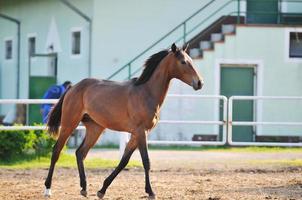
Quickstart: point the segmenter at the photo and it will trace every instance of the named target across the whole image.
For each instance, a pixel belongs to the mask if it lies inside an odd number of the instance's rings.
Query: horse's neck
[[[146,88],[148,91],[152,99],[153,97],[154,101],[154,105],[157,107],[161,107],[162,104],[167,94],[169,87],[171,79],[171,78],[168,72],[168,61],[163,60],[156,69],[153,74],[149,80],[146,84]]]

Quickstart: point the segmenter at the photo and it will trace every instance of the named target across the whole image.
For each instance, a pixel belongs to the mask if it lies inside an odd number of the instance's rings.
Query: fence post
[[[228,112],[227,127],[227,143],[228,145],[232,145],[232,124],[233,108],[233,97],[230,97],[228,100]]]
[[[124,153],[124,151],[129,140],[129,133],[127,132],[121,132],[120,138],[119,149],[119,155],[121,159]]]

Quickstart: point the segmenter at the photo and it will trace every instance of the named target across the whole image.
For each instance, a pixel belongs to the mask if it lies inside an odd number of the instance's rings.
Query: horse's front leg
[[[91,147],[93,147],[97,141],[100,135],[104,130],[104,128],[92,121],[84,122],[83,122],[86,128],[86,134],[84,139],[82,143],[76,151],[76,155],[78,168],[80,180],[80,185],[82,189],[80,192],[80,194],[86,197],[87,195],[87,186],[86,177],[85,173],[83,160],[86,158],[87,154]]]
[[[141,156],[145,172],[145,192],[148,193],[149,197],[154,198],[155,198],[155,194],[152,189],[150,182],[149,176],[150,168],[150,162],[148,153],[147,138],[147,132],[144,132],[144,135],[143,132],[140,136],[140,138],[138,146]]]
[[[103,198],[105,194],[107,189],[117,175],[125,168],[129,161],[131,156],[137,147],[138,143],[138,141],[136,135],[132,135],[126,147],[123,155],[121,160],[119,164],[111,174],[104,180],[102,188],[97,192],[97,196],[101,199]]]

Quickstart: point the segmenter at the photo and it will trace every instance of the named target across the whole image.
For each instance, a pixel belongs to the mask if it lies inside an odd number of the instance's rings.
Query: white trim
[[[29,46],[29,38],[30,38],[34,37],[35,39],[35,52],[36,50],[35,54],[37,51],[37,33],[28,33],[27,36],[27,57],[29,57],[28,52],[29,54],[28,50]],[[33,62],[37,60],[37,58],[36,57],[32,57],[31,60]]]
[[[70,58],[73,59],[78,59],[82,57],[83,45],[83,28],[81,27],[72,27],[70,30],[70,46],[69,44],[70,49],[69,50],[70,54]],[[80,32],[80,54],[73,54],[72,51],[72,37],[74,32]]]
[[[15,49],[14,44],[14,37],[12,36],[7,36],[9,37],[5,37],[3,41],[4,42],[3,49],[3,58],[5,62],[12,62],[14,59],[14,53]],[[6,56],[6,41],[12,41],[12,55],[10,59],[7,59]]]
[[[60,36],[58,29],[58,28],[55,17],[53,15],[52,17],[49,26],[49,27],[46,39],[45,48],[45,52],[48,53],[52,53],[56,52],[57,53],[62,52]],[[49,48],[51,44],[53,47],[53,49],[51,51]]]
[[[302,63],[302,58],[293,58],[289,57],[290,43],[289,45],[290,36],[290,32],[301,32],[302,34],[302,28],[285,28],[284,35],[284,59],[286,63]]]
[[[247,5],[246,1],[242,1],[241,3],[240,1],[240,12],[245,12],[244,13],[244,17],[247,10]],[[241,14],[242,13],[240,13],[240,14]]]
[[[255,88],[254,94],[257,96],[262,96],[263,90],[263,61],[261,60],[241,59],[216,59],[215,61],[214,76],[215,83],[214,88],[214,94],[216,95],[220,95],[220,91],[221,71],[221,65],[225,64],[228,65],[234,64],[237,65],[255,66],[256,72],[256,77],[254,85],[255,85],[254,90]],[[256,121],[262,121],[263,115],[262,117],[263,104],[261,101],[256,103],[256,116],[254,113],[254,117],[256,117]],[[219,118],[219,102],[217,101],[215,106],[214,107],[214,120],[218,120]],[[256,135],[258,135],[262,133],[262,127],[256,127]]]
[[[37,33],[35,32],[33,33],[29,33],[27,34],[27,38],[32,37],[37,37]]]
[[[286,13],[288,10],[288,3],[290,2],[283,2],[282,0],[281,5],[281,11],[282,13]]]

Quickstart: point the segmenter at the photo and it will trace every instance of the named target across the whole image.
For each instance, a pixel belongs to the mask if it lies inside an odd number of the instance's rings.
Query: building
[[[300,41],[302,41],[302,2],[291,0],[272,0],[264,1],[258,0],[234,1],[230,0],[208,1],[191,0],[187,1],[176,0],[160,1],[141,1],[135,0],[117,1],[89,0],[85,1],[73,0],[40,1],[36,0],[14,0],[8,1],[0,0],[0,98],[40,98],[44,90],[51,84],[70,80],[75,83],[86,77],[108,78],[121,67],[126,66],[111,79],[118,80],[128,79],[129,75],[139,75],[139,68],[147,57],[176,41],[180,45],[185,42],[191,42],[190,53],[205,78],[206,83],[204,89],[199,94],[224,95],[229,97],[233,95],[302,96],[302,50]],[[301,102],[295,102],[289,105],[281,102],[263,102],[259,103],[247,102],[241,105],[238,115],[245,116],[245,120],[275,120],[302,121],[302,112],[296,109],[301,106]],[[215,120],[219,119],[219,104],[216,100],[202,103],[175,99],[168,99],[161,114],[163,119],[186,119]],[[220,132],[218,126],[185,126],[159,125],[151,136],[152,139],[192,140],[193,135],[203,134],[218,136]],[[236,139],[243,141],[254,141],[258,135],[301,135],[301,127],[290,128],[286,127],[238,127]],[[193,93],[192,89],[175,81],[171,89],[171,93]],[[30,122],[39,119],[38,108],[31,107]],[[11,110],[11,106],[1,106],[0,113],[4,115]],[[115,143],[117,136],[105,135],[104,140]],[[151,49],[147,48],[156,43]],[[146,52],[137,58],[142,52]]]

